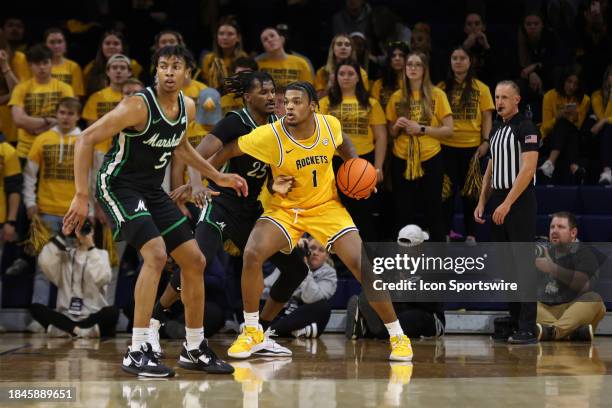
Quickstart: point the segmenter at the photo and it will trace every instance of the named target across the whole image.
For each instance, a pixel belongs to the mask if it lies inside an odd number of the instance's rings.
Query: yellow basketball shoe
[[[413,356],[413,351],[411,345],[410,339],[405,335],[397,336],[390,337],[391,353],[389,359],[393,361],[411,361]]]
[[[254,327],[244,326],[242,333],[238,337],[232,344],[228,350],[228,356],[242,359],[250,357],[254,353],[258,351],[264,344],[264,333],[261,327]]]

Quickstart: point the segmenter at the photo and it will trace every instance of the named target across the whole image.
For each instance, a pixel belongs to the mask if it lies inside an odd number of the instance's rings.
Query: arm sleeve
[[[82,114],[82,118],[86,120],[94,121],[98,119],[96,110],[97,98],[97,94],[94,94],[88,98],[85,104]]]
[[[386,117],[387,121],[391,122],[395,122],[398,118],[397,112],[396,109],[396,105],[398,98],[398,92],[402,92],[401,91],[397,91],[397,92],[393,94],[389,100],[386,107]]]
[[[72,85],[74,93],[79,96],[83,96],[85,94],[83,76],[82,70],[78,64],[75,64],[72,74]]]
[[[110,282],[112,275],[109,259],[108,252],[105,250],[95,248],[87,252],[87,271],[93,279],[97,287],[101,288]]]
[[[62,266],[66,260],[66,254],[65,249],[61,249],[53,240],[44,245],[38,257],[38,264],[45,275],[51,282],[57,286],[59,286],[61,276]]]
[[[31,159],[28,159],[24,172],[23,181],[23,199],[25,207],[28,208],[36,206],[37,202],[36,188],[39,168],[39,164]]]
[[[327,83],[325,79],[325,72],[324,67],[322,67],[317,70],[314,82],[314,84],[316,91],[323,91],[326,87]]]
[[[371,109],[370,112],[370,125],[386,125],[386,119],[385,114],[379,102],[375,98],[370,98]]]
[[[319,101],[319,112],[326,115],[329,114],[329,98],[326,96]]]
[[[24,106],[25,94],[25,88],[22,84],[18,84],[13,90],[11,94],[11,97],[8,103],[8,106],[18,106],[23,108]]]
[[[578,122],[577,127],[580,129],[582,126],[586,117],[589,112],[590,108],[590,100],[589,96],[586,95],[585,94],[581,103],[578,107]]]
[[[63,97],[74,97],[74,92],[72,86],[65,83],[61,82],[62,87],[61,92]]]
[[[592,94],[591,99],[591,104],[594,112],[597,117],[598,121],[599,120],[605,117],[605,112],[603,104],[601,92],[596,92]],[[608,118],[609,123],[611,119],[612,118]]]
[[[523,120],[519,126],[519,141],[521,146],[522,152],[538,151],[540,145],[541,137],[539,132],[536,126],[529,120]]]
[[[245,133],[245,127],[240,118],[237,114],[229,114],[224,119],[217,123],[210,133],[217,137],[224,145],[229,143]]]
[[[309,272],[306,278],[300,287],[301,291],[301,298],[304,303],[313,303],[325,299],[330,299],[335,293],[337,285],[337,279],[336,272],[333,268],[323,266],[316,274]]]
[[[248,134],[238,138],[238,145],[241,151],[265,163],[272,165],[276,165],[280,164],[281,148],[280,141],[276,136],[271,125],[265,125],[255,129]]]
[[[553,128],[556,121],[556,118],[554,104],[555,106],[554,96],[552,92],[549,92],[544,95],[542,109],[542,119],[541,130],[542,134],[546,137]]]
[[[490,110],[494,110],[495,108],[490,90],[487,85],[483,83],[479,83],[480,93],[480,99],[479,103],[480,107],[480,111],[483,112]]]
[[[445,92],[439,89],[440,88],[436,88],[436,97],[435,110],[434,114],[441,123],[442,119],[452,114],[452,110],[449,102]]]

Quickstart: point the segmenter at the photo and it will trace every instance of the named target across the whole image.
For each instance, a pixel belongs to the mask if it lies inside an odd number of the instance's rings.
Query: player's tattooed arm
[[[349,159],[358,157],[356,153],[356,150],[353,143],[350,138],[350,137],[343,133],[343,143],[337,147],[337,151],[341,158],[345,161],[349,160]]]

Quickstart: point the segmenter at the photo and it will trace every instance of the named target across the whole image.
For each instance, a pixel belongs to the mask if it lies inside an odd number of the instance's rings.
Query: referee
[[[491,131],[489,140],[491,156],[484,176],[480,198],[474,213],[475,221],[481,224],[485,222],[483,216],[486,203],[491,199],[494,212],[492,216],[493,224],[491,228],[493,242],[533,242],[536,232],[536,221],[537,207],[534,186],[540,136],[535,125],[519,113],[520,92],[517,84],[511,81],[500,81],[495,90],[496,111],[503,120],[496,124]],[[512,344],[528,344],[537,342],[536,325],[537,302],[509,303],[513,334],[506,340]]]

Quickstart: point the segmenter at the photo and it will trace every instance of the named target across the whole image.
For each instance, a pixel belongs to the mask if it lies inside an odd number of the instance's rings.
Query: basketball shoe
[[[401,336],[396,336],[390,337],[391,353],[389,359],[393,361],[412,361],[413,353],[410,340],[405,334]]]
[[[244,326],[242,332],[232,344],[228,350],[228,356],[242,359],[250,357],[254,353],[258,351],[263,347],[265,339],[264,333],[261,326],[256,327]]]

